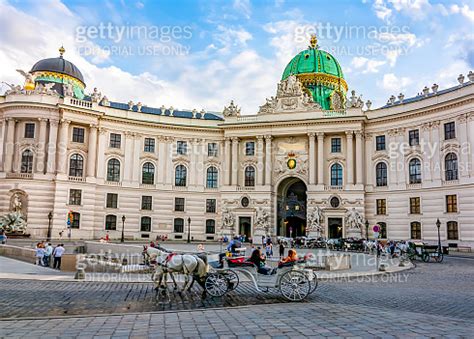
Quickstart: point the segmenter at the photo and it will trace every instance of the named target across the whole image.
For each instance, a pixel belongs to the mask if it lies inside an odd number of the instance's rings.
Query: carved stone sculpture
[[[25,234],[27,229],[26,212],[26,208],[25,203],[21,200],[26,200],[26,197],[19,192],[17,192],[12,195],[11,200],[10,212],[5,215],[0,217],[0,228],[4,230],[5,232],[10,233]]]
[[[225,117],[240,116],[240,113],[241,109],[236,105],[235,105],[233,100],[231,100],[230,105],[225,107],[224,106],[223,115]]]

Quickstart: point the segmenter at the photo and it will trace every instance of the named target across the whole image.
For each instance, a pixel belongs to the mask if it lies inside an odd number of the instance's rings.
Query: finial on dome
[[[317,39],[316,34],[312,34],[310,40],[310,47],[313,49],[317,48],[317,44],[318,40]]]
[[[65,53],[66,50],[65,49],[62,45],[59,49],[60,57],[62,58],[64,53]]]

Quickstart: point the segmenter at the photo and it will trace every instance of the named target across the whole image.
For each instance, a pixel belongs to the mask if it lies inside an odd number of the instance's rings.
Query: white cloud
[[[453,4],[450,8],[451,13],[456,14],[460,14],[462,15],[471,21],[474,22],[474,9],[472,9],[466,4],[461,7],[459,5],[455,4]]]
[[[381,83],[377,83],[382,86],[385,90],[396,92],[403,92],[408,88],[406,87],[412,83],[412,81],[410,78],[406,77],[397,77],[395,74],[391,73],[387,73],[389,74],[384,74],[383,79]]]
[[[219,43],[221,47],[217,48],[222,52],[228,52],[234,47],[245,47],[248,41],[252,39],[252,34],[245,30],[241,28],[235,29],[231,28],[221,25],[217,27],[218,32],[213,35],[215,40]]]
[[[388,7],[384,0],[375,0],[375,1],[372,7],[375,13],[378,18],[384,21],[388,21],[390,18],[392,14],[392,10]]]
[[[379,71],[379,67],[383,66],[387,62],[385,61],[375,60],[369,59],[365,57],[354,57],[351,62],[352,67],[357,70],[364,74],[369,73],[378,73]]]
[[[234,0],[233,4],[233,8],[242,14],[245,18],[249,19],[252,13],[250,2],[250,0]]]

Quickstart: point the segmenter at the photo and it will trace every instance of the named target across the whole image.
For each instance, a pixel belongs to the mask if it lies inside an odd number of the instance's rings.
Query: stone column
[[[49,136],[47,154],[47,173],[51,174],[55,174],[56,172],[56,152],[57,146],[58,128],[58,124],[59,122],[55,120],[49,120]]]
[[[362,131],[356,131],[356,183],[359,185],[363,185],[363,160],[362,139]]]
[[[264,176],[265,172],[264,163],[264,141],[263,136],[257,136],[257,185],[262,186],[260,185],[264,185]]]
[[[353,131],[346,131],[346,161],[347,175],[347,179],[346,183],[349,185],[353,185],[354,183],[353,168]]]
[[[468,151],[469,166],[470,176],[474,178],[474,148],[473,150],[474,144],[474,135],[473,137],[474,129],[474,113],[469,113],[468,116],[467,132],[468,140],[468,145],[465,147],[468,147],[467,153]]]
[[[431,143],[436,146],[435,149],[432,162],[432,177],[434,181],[439,181],[438,184],[441,184],[441,173],[442,167],[437,164],[442,164],[442,160],[440,154],[440,150],[442,143],[442,134],[441,130],[443,127],[438,120],[431,123],[432,131],[431,138],[432,136]],[[426,180],[423,177],[422,180]]]
[[[47,119],[43,118],[39,118],[39,130],[38,147],[36,165],[36,173],[44,174],[46,167],[46,161],[45,163],[46,155],[46,137]]]
[[[99,137],[97,153],[97,178],[100,179],[104,180],[105,178],[105,174],[107,166],[105,162],[105,153],[107,141],[107,130],[103,128],[99,128]]]
[[[128,185],[131,183],[132,179],[133,161],[134,140],[133,133],[127,131],[124,133],[125,137],[124,160],[122,166],[124,168],[123,177],[123,184]]]
[[[95,177],[95,171],[97,159],[97,136],[98,126],[96,125],[91,124],[89,130],[88,146],[87,165],[87,177]]]
[[[228,136],[225,139],[225,150],[224,154],[225,158],[224,169],[224,185],[228,186],[229,185],[231,184],[230,180],[231,166],[231,140]]]
[[[3,171],[4,171],[4,150],[6,139],[6,130],[7,132],[6,124],[6,120],[4,119],[0,119],[1,126],[0,149],[0,170]]]
[[[158,170],[157,179],[157,183],[161,184],[165,184],[166,168],[166,150],[167,150],[166,146],[166,142],[164,138],[159,138],[158,141],[158,167],[157,172]]]
[[[315,182],[315,174],[316,170],[315,157],[315,132],[310,132],[312,133],[308,133],[309,151],[309,184],[314,186]]]
[[[424,180],[430,181],[432,180],[431,165],[431,158],[430,149],[431,151],[430,142],[431,144],[430,137],[430,129],[431,131],[430,123],[427,123],[423,124],[421,129],[422,131],[422,135],[421,152],[423,156],[423,164],[425,164],[423,167],[423,176]]]
[[[238,181],[239,161],[239,140],[237,137],[233,137],[232,140],[232,156],[231,177],[231,185],[238,185]]]
[[[366,166],[366,185],[369,186],[374,186],[373,178],[373,174],[375,170],[372,161],[373,145],[373,141],[372,134],[366,132],[365,137],[365,150],[366,162],[365,160]]]
[[[61,126],[59,132],[59,139],[57,152],[57,172],[61,174],[66,174],[67,170],[67,156],[68,134],[70,121],[62,119],[61,122]]]
[[[393,154],[389,154],[388,178],[388,183],[390,188],[394,188],[397,184],[397,160],[400,155],[399,149],[397,144],[397,129],[391,129],[387,131],[388,139],[388,144],[389,148]],[[405,166],[404,168],[404,174],[405,172]]]
[[[397,131],[397,135],[396,139],[397,143],[397,155],[396,162],[397,166],[395,172],[397,180],[397,185],[402,185],[402,187],[405,187],[407,180],[406,171],[404,171],[405,165],[405,158],[401,151],[401,146],[405,141],[406,129],[404,128],[398,128]],[[423,171],[423,166],[422,169]]]
[[[459,177],[467,177],[469,174],[469,156],[468,151],[466,148],[468,144],[468,127],[467,120],[468,118],[466,114],[462,114],[457,118],[458,126],[458,136],[459,140],[460,148],[458,163]],[[444,158],[443,163],[444,165]]]
[[[133,133],[132,138],[133,136],[133,157],[132,180],[131,180],[134,185],[138,185],[140,181],[140,176],[142,169],[140,165],[140,156],[142,148],[141,145],[142,136],[141,134]],[[155,174],[156,176],[156,171]]]
[[[265,181],[266,185],[271,185],[272,183],[272,175],[271,177],[272,169],[272,136],[270,135],[266,135],[265,138],[265,144],[266,148],[265,153],[266,153],[265,158]]]
[[[317,175],[318,177],[318,185],[324,185],[324,134],[323,132],[319,132],[317,133],[318,153],[318,161],[317,159],[318,165]]]
[[[11,118],[6,118],[8,119],[5,119],[7,123],[6,138],[3,139],[6,140],[5,147],[5,153],[4,172],[12,172],[13,168],[14,145],[15,137],[15,128],[16,120],[15,120]]]

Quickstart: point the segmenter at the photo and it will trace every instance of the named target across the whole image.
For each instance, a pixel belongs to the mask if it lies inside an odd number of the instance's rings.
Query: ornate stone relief
[[[240,113],[241,109],[236,105],[235,105],[233,100],[232,99],[229,106],[225,106],[223,112],[223,116],[226,117],[240,116]]]

